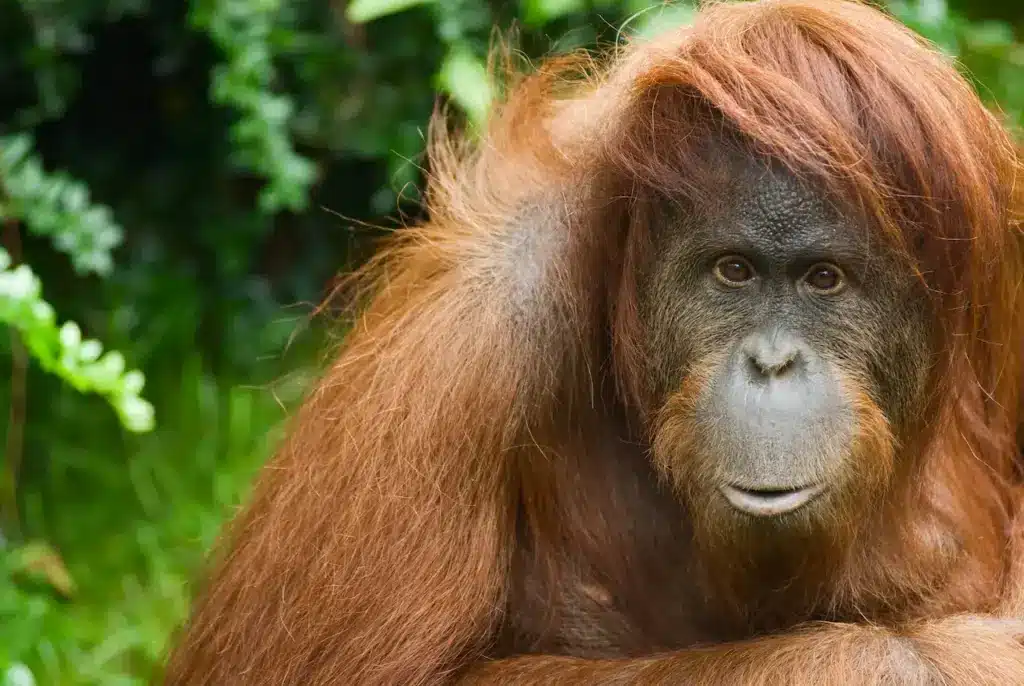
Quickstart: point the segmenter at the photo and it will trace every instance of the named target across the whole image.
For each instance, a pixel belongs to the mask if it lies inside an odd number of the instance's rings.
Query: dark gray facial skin
[[[698,393],[694,420],[699,454],[683,458],[699,463],[700,476],[732,509],[756,517],[771,517],[797,511],[831,488],[839,488],[843,472],[849,473],[850,447],[859,428],[851,394],[861,388],[881,409],[898,439],[917,421],[934,353],[929,335],[931,316],[922,284],[865,223],[839,213],[826,198],[778,166],[744,157],[734,165],[730,183],[722,188],[719,198],[700,210],[670,208],[655,231],[652,260],[639,279],[641,316],[647,336],[649,363],[661,402],[677,392],[691,372],[710,377]]]

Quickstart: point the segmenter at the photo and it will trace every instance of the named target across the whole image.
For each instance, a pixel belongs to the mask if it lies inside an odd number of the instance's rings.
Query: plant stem
[[[10,403],[2,479],[3,483],[0,493],[0,511],[3,515],[4,533],[7,540],[20,535],[20,520],[18,508],[18,478],[23,456],[24,436],[27,396],[27,373],[29,361],[27,352],[17,331],[10,328],[12,363],[10,387]],[[21,261],[21,244],[18,224],[16,220],[8,218],[3,225],[3,243],[14,265]]]

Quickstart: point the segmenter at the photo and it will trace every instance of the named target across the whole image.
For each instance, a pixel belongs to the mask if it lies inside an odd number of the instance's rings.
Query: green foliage
[[[176,364],[176,382],[161,388],[163,422],[152,432],[126,443],[118,440],[114,425],[92,421],[87,414],[75,415],[50,441],[56,467],[47,486],[51,498],[61,506],[45,513],[47,524],[38,530],[48,532],[52,547],[31,541],[8,554],[6,576],[0,564],[0,667],[14,659],[31,666],[39,684],[149,684],[157,673],[169,630],[185,615],[191,595],[190,584],[224,517],[242,500],[251,475],[266,457],[278,432],[273,430],[283,415],[279,402],[292,405],[305,380],[299,376],[276,386],[274,395],[265,389],[220,383],[206,371],[198,358],[189,356]],[[47,561],[32,580],[10,568],[27,558]],[[95,445],[105,446],[108,455],[94,456]],[[29,509],[29,522],[42,515]]]
[[[3,679],[2,686],[35,686],[36,682],[30,669],[25,665],[21,663],[12,663],[3,674]]]
[[[27,134],[0,138],[0,178],[4,195],[0,200],[0,219],[22,221],[32,233],[48,236],[57,249],[69,255],[76,270],[80,273],[109,274],[112,267],[111,251],[120,245],[124,232],[113,220],[108,206],[91,204],[87,185],[62,173],[47,175],[40,160],[32,153],[33,141]]]
[[[962,70],[972,78],[981,95],[992,105],[998,107],[1010,121],[1019,126],[1024,123],[1024,45],[1017,39],[1011,22],[997,20],[972,20],[951,6],[944,0],[893,0],[890,5],[894,15],[937,45],[950,56],[957,59]]]
[[[42,283],[27,265],[12,266],[12,259],[6,250],[0,248],[0,322],[16,329],[31,355],[44,369],[57,375],[80,391],[98,393],[106,397],[118,413],[125,427],[132,431],[148,431],[153,426],[153,407],[139,396],[144,384],[144,375],[135,369],[126,373],[123,355],[116,352],[103,353],[102,345],[96,340],[82,340],[79,326],[70,321],[58,328],[53,307],[42,298]],[[31,154],[31,139],[25,135],[0,140],[0,222],[22,222],[33,232],[50,238],[57,249],[68,254],[78,272],[109,273],[112,267],[111,250],[121,241],[122,230],[112,221],[108,207],[90,205],[87,187],[63,174],[47,175],[38,159]]]
[[[5,85],[0,121],[0,321],[17,335],[0,338],[0,363],[12,371],[10,384],[0,384],[6,449],[0,510],[18,516],[0,523],[0,684],[144,684],[157,678],[169,635],[188,613],[191,581],[225,517],[245,498],[252,475],[271,450],[281,417],[294,406],[319,362],[320,325],[302,326],[336,271],[361,260],[372,238],[418,212],[426,124],[440,98],[477,131],[500,90],[486,63],[495,28],[516,27],[514,45],[528,61],[551,52],[645,38],[692,19],[689,0],[188,0],[15,0],[0,4],[0,79]],[[1011,0],[891,0],[895,15],[941,46],[1009,118],[1024,123],[1024,8]],[[299,368],[283,387],[268,381]]]
[[[260,195],[260,208],[269,214],[283,209],[303,210],[307,207],[309,187],[315,178],[315,168],[312,162],[298,155],[293,149],[288,129],[293,110],[292,99],[271,93],[274,77],[272,35],[281,7],[281,0],[194,0],[191,20],[194,25],[207,31],[225,55],[225,61],[214,69],[211,96],[215,102],[235,107],[242,115],[231,131],[238,163],[243,167],[265,175],[271,182]]]
[[[586,0],[523,0],[523,18],[525,22],[535,25],[541,25],[560,18],[586,10]]]
[[[143,374],[137,370],[125,371],[124,357],[115,350],[104,355],[102,346],[98,341],[90,339],[83,340],[78,325],[70,321],[58,328],[53,308],[41,298],[42,283],[26,264],[10,269],[10,256],[0,248],[0,322],[17,329],[31,355],[44,369],[57,375],[79,391],[97,393],[107,398],[118,414],[124,426],[131,431],[144,432],[153,428],[153,407],[139,396],[145,382]]]
[[[423,5],[428,4],[437,0],[353,0],[346,9],[346,15],[349,21],[356,23],[364,23],[387,15],[396,13],[417,5]]]
[[[652,5],[644,0],[634,0],[628,4],[635,11],[627,24],[630,33],[641,39],[650,38],[657,34],[675,27],[690,23],[695,15],[695,9],[691,4],[683,3]]]
[[[463,47],[458,46],[451,49],[443,61],[438,74],[438,85],[441,90],[448,93],[454,102],[461,107],[475,124],[482,125],[486,119],[493,97],[493,88],[486,68],[480,59]]]

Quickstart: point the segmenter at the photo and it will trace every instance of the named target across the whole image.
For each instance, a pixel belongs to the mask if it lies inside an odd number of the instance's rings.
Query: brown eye
[[[714,273],[717,279],[723,283],[730,286],[738,286],[743,285],[754,277],[754,271],[751,265],[746,260],[741,257],[735,256],[728,256],[722,258],[715,264]]]
[[[842,271],[834,265],[825,263],[815,265],[811,268],[805,277],[806,283],[814,290],[824,293],[834,293],[839,291],[844,285],[844,279]]]

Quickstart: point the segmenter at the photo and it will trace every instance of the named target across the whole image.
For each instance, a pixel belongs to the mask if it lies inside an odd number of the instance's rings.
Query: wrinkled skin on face
[[[677,417],[674,431],[665,431],[655,446],[656,461],[701,512],[778,525],[796,517],[804,523],[831,513],[849,496],[863,503],[884,487],[897,465],[887,463],[900,439],[911,434],[921,408],[935,352],[929,335],[933,318],[922,285],[877,232],[780,166],[738,155],[728,161],[727,183],[700,207],[664,202],[648,263],[639,281],[641,321],[647,336],[647,358],[659,405]],[[862,439],[873,430],[888,437],[873,444]]]

